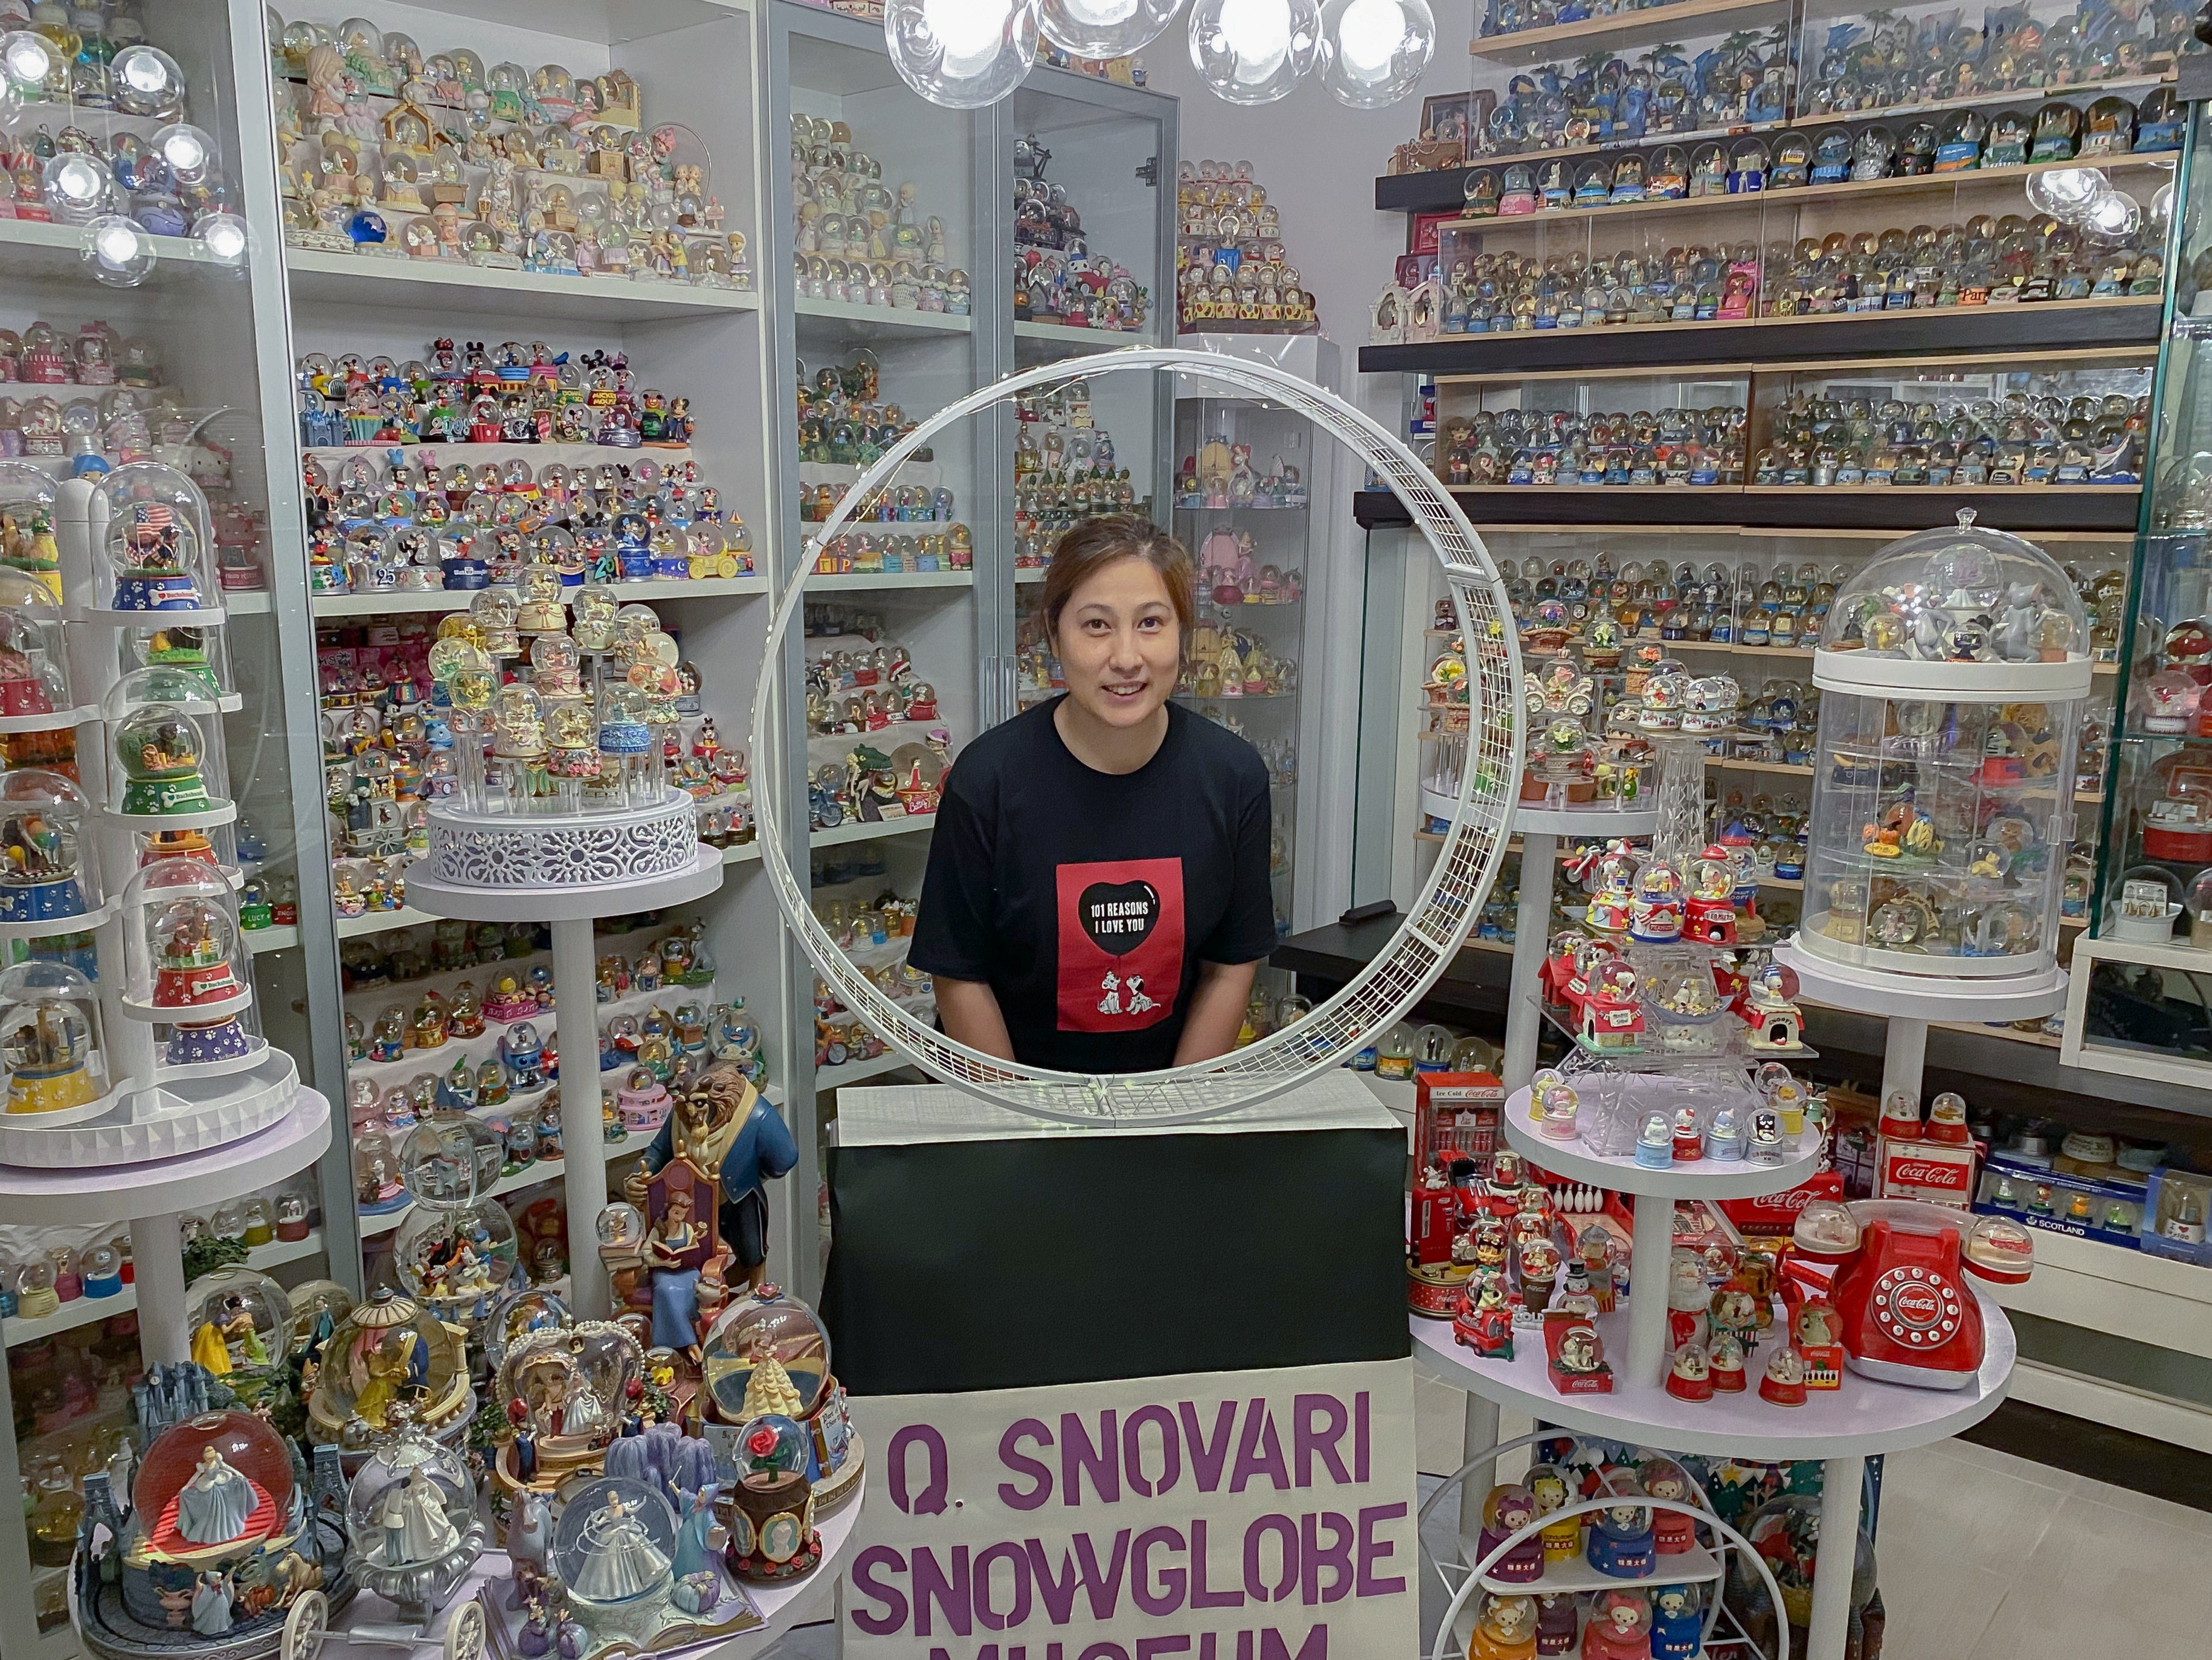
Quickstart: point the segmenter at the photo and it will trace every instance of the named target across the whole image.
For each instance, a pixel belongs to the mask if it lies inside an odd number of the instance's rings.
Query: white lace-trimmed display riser
[[[691,868],[698,848],[696,803],[687,793],[671,789],[661,805],[596,814],[525,816],[477,814],[433,805],[428,812],[428,874],[449,886],[488,889],[528,888],[578,889],[678,874]]]
[[[258,1134],[279,1122],[290,1111],[300,1085],[296,1063],[285,1051],[268,1048],[252,1069],[216,1077],[165,1079],[161,1086],[130,1091],[106,1116],[82,1123],[41,1128],[36,1114],[0,1115],[0,1164],[34,1169],[61,1169],[137,1164],[207,1152]]]

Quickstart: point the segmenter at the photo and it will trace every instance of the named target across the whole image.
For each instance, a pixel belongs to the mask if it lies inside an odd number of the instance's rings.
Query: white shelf
[[[440,883],[421,867],[428,861],[420,860],[410,872],[408,890],[436,915],[474,921],[592,921],[603,917],[662,908],[706,897],[721,885],[724,865],[720,849],[695,843],[691,866],[680,872],[620,882],[601,882],[572,887],[482,887]]]
[[[1610,838],[1649,836],[1656,830],[1659,813],[1656,805],[1646,808],[1628,810],[1591,808],[1554,810],[1516,806],[1508,821],[1508,833],[1548,835],[1564,838]],[[1455,801],[1438,816],[1450,818]],[[1425,808],[1432,792],[1423,790]]]
[[[723,849],[723,861],[726,866],[760,861],[763,857],[760,842],[757,839],[751,842],[729,846]]]
[[[930,333],[972,331],[973,321],[971,316],[852,303],[802,297],[795,301],[794,310],[799,318],[862,324],[889,331]]]
[[[1547,1563],[1539,1580],[1516,1582],[1489,1574],[1482,1576],[1485,1588],[1504,1594],[1539,1595],[1593,1592],[1632,1585],[1655,1585],[1707,1582],[1719,1579],[1724,1572],[1721,1561],[1712,1552],[1694,1546],[1686,1552],[1655,1555],[1656,1570],[1644,1580],[1626,1580],[1593,1568],[1583,1556]]]
[[[467,611],[483,589],[361,593],[317,594],[311,597],[311,610],[318,617],[448,613]],[[670,578],[610,584],[622,602],[669,602],[695,598],[766,594],[769,590],[769,578],[762,575],[729,578]],[[576,589],[563,589],[563,604],[569,603]]]
[[[933,828],[935,813],[922,815],[910,815],[902,818],[872,823],[851,820],[833,829],[811,831],[810,846],[817,848],[930,830]]]
[[[271,614],[273,609],[273,597],[268,590],[227,591],[222,595],[222,607],[229,616],[237,617]]]
[[[358,455],[381,457],[395,450],[408,457],[432,455],[441,466],[463,461],[475,467],[488,462],[501,465],[518,459],[538,465],[556,463],[570,467],[608,462],[630,464],[648,458],[667,467],[691,459],[690,446],[646,445],[628,447],[584,441],[469,443],[408,442],[311,447],[304,453],[331,466]]]
[[[808,574],[805,585],[807,592],[871,592],[899,589],[965,588],[975,585],[973,569],[948,571],[884,573]]]
[[[64,278],[74,283],[86,279],[81,265],[85,227],[19,219],[0,219],[0,276],[21,279]],[[143,286],[161,284],[179,274],[187,281],[202,281],[222,268],[194,238],[151,236],[156,259]]]
[[[1808,1000],[1871,1015],[1936,1022],[2008,1022],[2053,1014],[2065,1006],[2068,990],[2067,970],[2055,966],[2039,973],[1975,980],[1863,969],[1831,962],[1808,951],[1801,939],[1792,939],[1778,946],[1774,958],[1797,974],[1802,996]]]
[[[300,944],[299,930],[295,926],[285,925],[240,931],[251,953],[255,955],[294,948]]]
[[[1042,567],[1022,567],[1015,569],[1014,581],[1018,586],[1044,582],[1048,575],[1048,569]]]
[[[339,253],[289,247],[283,252],[289,289],[295,299],[331,305],[375,306],[404,309],[602,322],[645,322],[758,311],[758,294],[677,282],[641,282],[626,278],[557,275],[480,267],[460,262]]]
[[[10,1347],[135,1310],[138,1304],[136,1282],[125,1284],[117,1294],[100,1298],[82,1297],[64,1304],[52,1314],[35,1319],[11,1317],[0,1324],[4,1329],[4,1344]],[[246,1265],[264,1272],[275,1267],[316,1256],[324,1250],[323,1233],[318,1227],[300,1241],[276,1241],[250,1249]]]
[[[410,906],[388,911],[369,912],[356,917],[339,917],[335,921],[336,936],[340,939],[432,924],[441,919],[428,912],[416,909]]]
[[[1817,1170],[1822,1145],[1820,1134],[1807,1131],[1783,1162],[1767,1165],[1746,1159],[1677,1161],[1662,1169],[1639,1166],[1632,1157],[1595,1153],[1581,1140],[1555,1140],[1542,1137],[1528,1126],[1530,1089],[1526,1085],[1510,1095],[1502,1116],[1507,1140],[1523,1158],[1557,1176],[1624,1193],[1663,1199],[1720,1199],[1759,1197],[1794,1188]]]
[[[1042,340],[1109,350],[1127,347],[1157,348],[1160,343],[1152,330],[1114,330],[1032,320],[1015,320],[1012,325],[1015,337]]]
[[[498,1197],[531,1189],[560,1179],[568,1167],[564,1158],[537,1161],[511,1175],[503,1177],[488,1189],[486,1197]],[[411,1201],[391,1211],[375,1214],[362,1213],[359,1217],[359,1233],[365,1239],[396,1231],[414,1207]],[[629,1158],[641,1156],[649,1149],[653,1137],[645,1135],[627,1135],[620,1141],[605,1142],[607,1163],[611,1165]],[[611,1195],[616,1192],[616,1184],[611,1181],[609,1186]]]
[[[915,1064],[911,1059],[896,1049],[891,1049],[877,1057],[835,1066],[817,1067],[815,1071],[815,1087],[817,1091],[857,1084],[892,1071]]]
[[[2009,1391],[2016,1354],[2014,1334],[2002,1307],[1971,1277],[1985,1329],[1984,1357],[1978,1377],[1965,1389],[1943,1390],[1879,1382],[1846,1369],[1839,1389],[1808,1391],[1807,1404],[1792,1408],[1768,1403],[1757,1391],[1769,1343],[1746,1359],[1747,1389],[1695,1403],[1667,1394],[1662,1383],[1633,1383],[1620,1366],[1628,1321],[1627,1307],[1597,1320],[1615,1376],[1610,1394],[1565,1395],[1551,1386],[1540,1331],[1516,1329],[1511,1361],[1482,1359],[1455,1340],[1452,1323],[1409,1315],[1417,1360],[1452,1385],[1537,1420],[1595,1435],[1680,1453],[1711,1453],[1765,1460],[1825,1459],[1905,1450],[1955,1435],[1993,1413]]]

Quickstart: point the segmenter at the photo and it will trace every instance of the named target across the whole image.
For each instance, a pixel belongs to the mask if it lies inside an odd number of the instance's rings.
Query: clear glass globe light
[[[1226,101],[1242,105],[1265,104],[1285,96],[1313,67],[1322,49],[1322,19],[1318,0],[1194,0],[1188,30],[1192,63],[1215,93]]]
[[[0,67],[9,82],[34,96],[43,90],[44,84],[53,66],[52,49],[42,37],[26,30],[8,33],[0,42]]]
[[[1155,39],[1172,22],[1182,0],[1038,0],[1038,27],[1044,38],[1078,58],[1104,59],[1134,53]]]
[[[156,258],[153,238],[132,220],[119,215],[105,215],[86,224],[81,257],[96,279],[107,286],[129,288],[139,285],[153,268]]]
[[[2143,217],[2142,208],[2130,196],[2110,189],[2090,205],[2078,222],[2088,234],[2113,242],[2124,241],[2140,231]]]
[[[1036,0],[890,0],[884,15],[888,53],[900,77],[926,100],[948,108],[977,108],[994,103],[1018,86],[1034,64],[1038,35]]]
[[[225,267],[242,267],[249,247],[249,233],[246,222],[240,216],[226,211],[211,211],[202,215],[193,224],[192,234],[212,261]]]
[[[1326,82],[1333,96],[1347,106],[1361,108],[1382,107],[1400,100],[1414,88],[1432,58],[1437,28],[1428,0],[1333,0],[1323,27],[1328,56]]]
[[[2066,219],[2098,198],[2110,188],[2106,173],[2094,167],[2054,168],[2030,175],[2026,186],[2030,203],[2039,210]]]

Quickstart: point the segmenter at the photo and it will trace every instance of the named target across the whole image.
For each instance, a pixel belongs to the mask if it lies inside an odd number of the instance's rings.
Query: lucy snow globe
[[[89,842],[83,834],[88,803],[77,783],[61,774],[33,767],[0,774],[0,925],[70,923],[100,908],[101,894]]]
[[[97,1117],[112,1105],[125,1083],[110,1077],[96,990],[82,973],[65,964],[34,958],[0,972],[0,1067],[6,1073],[6,1113],[30,1116],[41,1126],[57,1127]]]
[[[403,1409],[394,1414],[395,1426],[355,1473],[347,1496],[348,1570],[357,1584],[394,1603],[404,1619],[423,1623],[452,1597],[488,1544],[488,1527],[477,1505],[474,1482],[464,1458],[423,1434]]]
[[[199,489],[181,472],[161,463],[136,461],[110,471],[96,490],[92,507],[96,608],[118,612],[215,611],[220,617],[220,587],[214,567],[209,508]]]
[[[1957,524],[1890,543],[1837,593],[1814,656],[1814,682],[1821,690],[1801,945],[1813,954],[1845,965],[1910,975],[1980,978],[2035,975],[2051,970],[2072,826],[2075,742],[2092,677],[2086,614],[2066,574],[2036,546],[2014,536],[1977,527],[1965,511]]]
[[[135,828],[172,830],[229,823],[235,818],[223,756],[220,705],[187,670],[155,664],[125,674],[101,700],[101,714],[112,736],[112,805]]]

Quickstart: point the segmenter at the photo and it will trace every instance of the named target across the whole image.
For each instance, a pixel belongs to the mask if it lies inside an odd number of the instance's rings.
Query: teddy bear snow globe
[[[2041,549],[2015,536],[1978,527],[1966,510],[1954,525],[1892,542],[1838,591],[1814,652],[1814,680],[1821,693],[1801,947],[1814,955],[1850,967],[1924,976],[1990,978],[2033,976],[2052,969],[2072,822],[2075,744],[2091,678],[2087,617],[2069,577]]]

